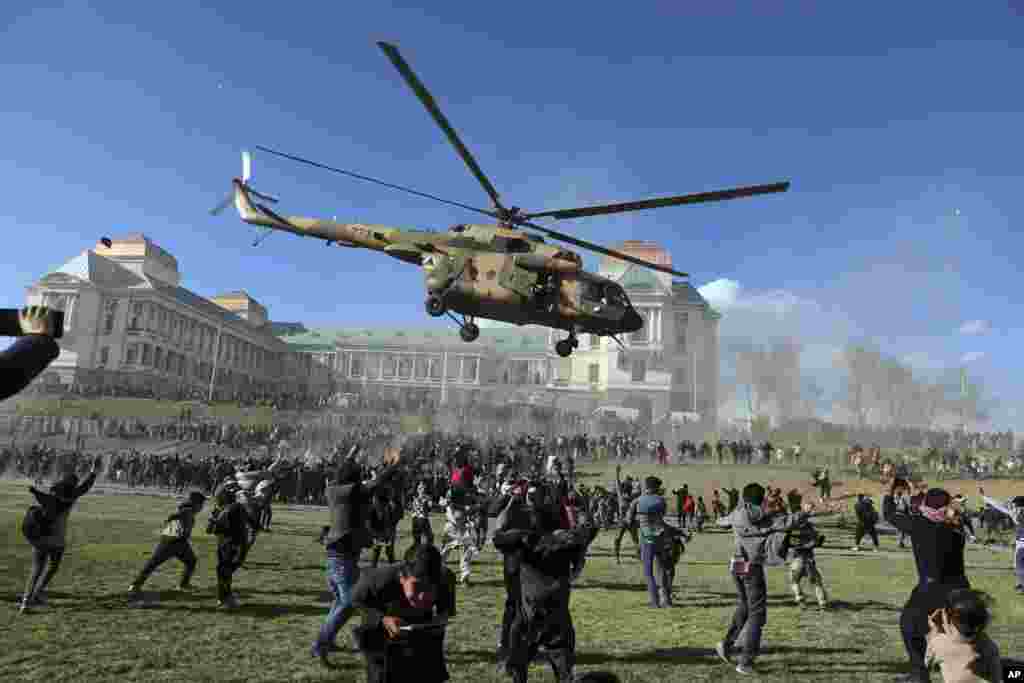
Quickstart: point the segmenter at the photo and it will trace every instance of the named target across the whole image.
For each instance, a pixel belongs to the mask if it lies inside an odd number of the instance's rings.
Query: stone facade
[[[65,335],[61,342],[61,353],[42,381],[87,384],[111,382],[171,390],[185,386],[206,396],[215,370],[215,396],[284,392],[311,395],[352,392],[391,398],[406,397],[449,403],[520,401],[590,414],[602,405],[633,408],[654,421],[672,412],[696,413],[708,421],[717,421],[719,316],[692,286],[666,275],[606,257],[599,272],[620,283],[645,321],[644,329],[620,340],[583,335],[578,349],[567,359],[554,354],[554,343],[563,333],[541,328],[482,323],[481,337],[472,343],[462,342],[455,328],[385,330],[381,329],[308,330],[302,323],[270,323],[267,309],[243,290],[206,299],[182,287],[176,259],[143,235],[135,234],[113,240],[110,248],[98,244],[45,276],[28,290],[28,304],[45,304],[65,311]],[[670,266],[671,255],[654,243],[625,242],[619,250]]]
[[[265,309],[246,295],[245,312],[248,320],[180,286],[176,259],[143,235],[133,234],[112,240],[109,248],[100,243],[62,265],[27,289],[27,304],[41,304],[65,311],[65,330],[59,357],[40,381],[85,385],[113,383],[134,388],[149,388],[159,393],[173,393],[181,387],[207,395],[213,375],[215,396],[279,391],[303,393],[314,373],[313,357],[296,351],[268,332]],[[234,305],[239,297],[235,293],[227,296],[227,303]]]

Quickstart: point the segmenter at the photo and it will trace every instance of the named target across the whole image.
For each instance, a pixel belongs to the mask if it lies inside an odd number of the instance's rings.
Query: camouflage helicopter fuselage
[[[242,180],[235,179],[235,204],[244,222],[328,241],[343,247],[372,249],[424,269],[428,313],[439,316],[449,309],[470,318],[479,317],[521,325],[534,324],[565,330],[573,337],[581,333],[613,335],[641,330],[643,322],[619,284],[583,269],[581,258],[575,252],[547,243],[537,235],[501,225],[459,224],[444,232],[409,230],[373,224],[343,223],[315,218],[279,215],[267,207],[253,202]],[[444,305],[437,309],[437,299]]]

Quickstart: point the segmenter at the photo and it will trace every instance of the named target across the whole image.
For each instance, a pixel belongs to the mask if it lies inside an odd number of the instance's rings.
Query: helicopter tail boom
[[[282,216],[265,206],[254,202],[249,191],[241,180],[234,179],[234,203],[241,219],[247,223],[287,232],[301,236],[319,238],[345,247],[373,249],[379,251],[385,250],[390,244],[386,234],[392,229],[381,226],[342,223],[314,218],[291,216]]]

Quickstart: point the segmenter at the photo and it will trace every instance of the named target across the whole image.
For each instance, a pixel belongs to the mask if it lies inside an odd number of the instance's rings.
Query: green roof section
[[[659,284],[657,278],[653,271],[647,268],[632,266],[618,279],[618,283],[627,290],[659,289]]]
[[[482,345],[503,353],[524,353],[543,352],[549,350],[548,334],[544,331],[497,328],[483,328],[479,338],[470,344],[461,340],[456,326],[446,328],[429,328],[425,329],[405,328],[396,329],[378,328],[327,328],[309,329],[301,333],[279,335],[279,339],[295,350],[308,351],[329,351],[341,346],[418,347],[464,345],[468,348],[474,345]]]

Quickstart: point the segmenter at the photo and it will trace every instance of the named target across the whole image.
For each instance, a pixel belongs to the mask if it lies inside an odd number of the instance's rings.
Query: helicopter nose
[[[623,316],[622,322],[626,332],[636,332],[642,329],[643,325],[643,319],[634,308],[629,308]]]

